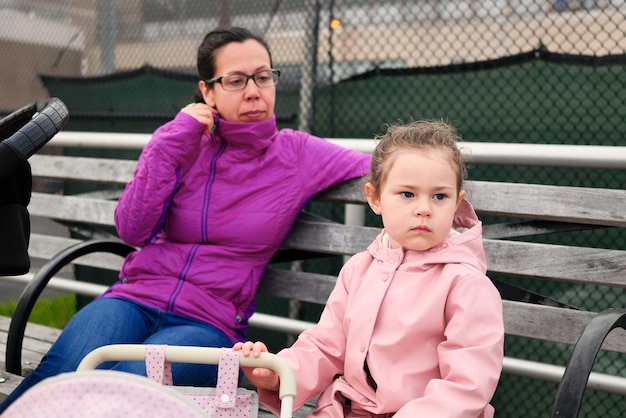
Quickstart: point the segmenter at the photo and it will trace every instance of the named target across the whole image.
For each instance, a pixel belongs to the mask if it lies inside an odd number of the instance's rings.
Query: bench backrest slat
[[[351,255],[364,250],[370,244],[380,231],[378,228],[358,226],[353,226],[331,223],[303,221],[299,220],[294,226],[290,234],[284,243],[286,247],[295,249],[306,250],[332,255]]]
[[[479,214],[516,217],[521,218],[551,220],[566,222],[612,226],[626,226],[626,212],[623,207],[626,200],[626,190],[529,184],[479,181],[467,181],[465,185],[468,199]],[[316,199],[331,202],[364,203],[366,198],[362,192],[363,180],[357,179],[334,187],[320,194]]]
[[[336,277],[328,275],[307,272],[293,271],[275,268],[269,268],[264,278],[259,287],[258,292],[262,294],[270,295],[288,299],[297,299],[302,301],[320,304],[325,303],[336,282]]]
[[[57,220],[110,226],[114,224],[114,218],[113,214],[116,205],[116,201],[110,201],[95,198],[72,196],[65,196],[43,193],[33,192],[31,201],[28,207],[30,215],[45,217]]]
[[[572,344],[576,343],[585,326],[593,317],[595,313],[584,311],[572,310],[505,300],[504,304],[505,331],[508,334],[561,343]],[[605,339],[602,349],[626,353],[626,331],[617,329]]]
[[[134,172],[137,162],[132,160],[110,159],[82,157],[77,157],[36,154],[31,157],[29,161],[31,166],[33,176],[52,178],[63,180],[72,180],[84,182],[92,182],[111,183],[124,185],[130,181]]]
[[[490,272],[507,274],[518,276],[541,278],[578,283],[606,285],[618,287],[626,287],[626,252],[621,250],[612,250],[580,247],[535,243],[490,240],[486,238],[484,245],[487,256],[488,267]]]
[[[557,186],[529,184],[475,181],[467,183],[468,198],[479,214],[518,217],[533,219],[556,220],[563,222],[572,222],[612,226],[626,226],[626,211],[624,211],[624,202],[626,202],[626,190]]]

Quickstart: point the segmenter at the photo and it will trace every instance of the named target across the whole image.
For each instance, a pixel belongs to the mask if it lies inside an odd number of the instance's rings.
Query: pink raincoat
[[[504,336],[501,298],[497,290],[486,275],[486,263],[482,243],[482,227],[469,203],[464,200],[456,214],[454,227],[469,229],[450,237],[439,246],[424,252],[390,249],[382,244],[383,233],[363,252],[355,255],[345,265],[318,324],[301,335],[293,347],[282,351],[279,355],[286,359],[295,372],[299,390],[293,406],[297,407],[321,392],[314,417],[374,417],[415,418],[420,417],[449,418],[492,417],[494,412],[489,403],[495,391],[502,369]],[[278,411],[279,403],[276,392],[260,389],[260,400],[274,412]]]

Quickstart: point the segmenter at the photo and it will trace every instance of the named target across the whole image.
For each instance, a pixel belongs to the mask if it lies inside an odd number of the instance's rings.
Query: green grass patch
[[[64,295],[51,298],[40,299],[36,302],[28,322],[35,323],[60,329],[64,328],[67,323],[76,312],[76,299],[74,295]],[[0,304],[0,315],[10,317],[14,312],[16,305],[16,301],[9,301],[4,303]]]

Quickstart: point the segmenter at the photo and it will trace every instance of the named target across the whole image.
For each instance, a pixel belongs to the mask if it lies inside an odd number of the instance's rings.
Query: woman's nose
[[[245,97],[248,98],[252,98],[260,96],[260,92],[258,87],[253,80],[249,80],[249,81],[244,89]]]

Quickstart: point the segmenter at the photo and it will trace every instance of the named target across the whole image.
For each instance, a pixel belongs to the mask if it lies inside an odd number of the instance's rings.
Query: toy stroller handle
[[[257,358],[240,356],[240,365],[247,367],[262,367],[271,369],[277,372],[280,378],[279,398],[282,400],[280,417],[291,417],[293,401],[296,395],[296,384],[294,375],[287,363],[275,354],[264,352]],[[146,345],[138,344],[114,344],[97,348],[85,356],[77,368],[77,372],[95,369],[99,364],[109,361],[142,361],[146,359]],[[171,363],[176,362],[204,364],[218,364],[220,355],[220,348],[208,347],[178,346],[166,346],[165,360]]]
[[[13,168],[25,161],[40,149],[65,126],[69,117],[68,109],[59,98],[49,98],[36,101],[12,113],[0,121],[0,179],[10,174]]]

